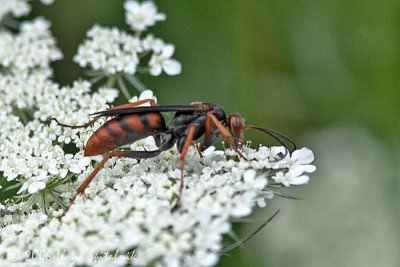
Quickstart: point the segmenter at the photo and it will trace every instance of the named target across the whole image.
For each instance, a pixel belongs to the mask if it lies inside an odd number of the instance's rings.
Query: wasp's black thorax
[[[226,125],[226,114],[224,110],[218,106],[213,104],[203,103],[197,103],[194,105],[201,105],[203,108],[199,111],[184,111],[176,112],[170,123],[167,127],[165,134],[162,141],[161,148],[163,149],[167,149],[171,148],[176,141],[177,145],[178,151],[181,152],[184,144],[187,137],[189,128],[192,125],[196,125],[195,130],[193,136],[193,140],[196,140],[203,136],[205,132],[207,116],[207,113],[211,112],[225,127]],[[219,133],[218,129],[214,126],[212,126],[211,139],[207,142],[211,144],[202,144],[201,148],[203,150],[211,145],[215,142],[218,137]]]

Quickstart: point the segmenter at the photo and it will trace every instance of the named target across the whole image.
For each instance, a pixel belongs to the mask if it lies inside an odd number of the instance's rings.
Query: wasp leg
[[[140,105],[149,102],[151,106],[155,106],[156,104],[154,100],[152,99],[144,99],[135,102],[117,106],[114,107],[107,110],[115,110],[127,108],[132,108]],[[58,125],[63,127],[75,129],[80,128],[86,128],[94,124],[98,119],[102,117],[103,116],[96,116],[88,122],[82,125],[69,125],[61,123],[55,118],[51,118],[51,120],[55,120]]]
[[[200,148],[198,143],[196,142],[195,141],[194,145],[197,151],[201,158],[203,158],[203,154]]]
[[[229,132],[211,112],[210,112],[208,113],[207,114],[207,118],[211,118],[212,122],[216,125],[219,130],[225,141],[229,141],[230,144],[234,144],[232,145],[236,153],[242,158],[246,160],[248,160],[239,150],[235,144],[233,140],[232,136]]]
[[[86,128],[94,124],[97,120],[101,118],[100,116],[96,116],[98,117],[94,117],[93,119],[86,123],[82,125],[69,125],[61,123],[55,118],[51,118],[51,120],[53,120],[60,126],[67,128],[75,129],[80,128]]]
[[[87,187],[95,177],[108,160],[113,157],[122,157],[140,159],[150,158],[158,156],[161,152],[160,150],[155,150],[153,151],[114,151],[109,153],[105,155],[103,159],[92,172],[79,187],[74,195],[71,199],[69,204],[62,214],[62,217],[66,214],[75,201],[78,196],[84,194],[84,192]]]
[[[207,114],[206,118],[205,125],[204,137],[201,149],[202,152],[215,143],[216,139],[221,135],[219,129],[211,123],[213,122],[212,117]],[[224,141],[226,146],[229,147],[231,142],[229,136],[229,132],[225,131],[228,133],[222,134],[222,137]],[[221,125],[224,130],[225,130],[224,126]]]
[[[212,134],[211,136],[212,127],[211,123],[212,121],[210,116],[207,116],[205,124],[205,131],[203,144],[202,149],[204,150],[210,146],[211,146],[213,142],[212,141]]]
[[[175,204],[171,210],[173,212],[177,211],[180,208],[181,204],[181,197],[184,186],[184,160],[190,145],[192,143],[193,139],[194,132],[196,128],[196,124],[193,124],[189,127],[188,132],[184,145],[181,152],[180,159],[180,165],[181,171],[180,180],[180,184],[178,196]]]
[[[150,103],[151,106],[156,106],[154,99],[145,99],[134,102],[117,106],[114,107],[107,110],[114,110],[128,108],[132,108],[146,103]]]

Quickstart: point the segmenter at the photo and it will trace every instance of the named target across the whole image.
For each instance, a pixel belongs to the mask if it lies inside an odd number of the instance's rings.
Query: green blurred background
[[[400,98],[400,2],[395,0],[366,1],[354,0],[341,1],[313,0],[302,1],[274,0],[189,1],[185,0],[165,1],[155,1],[161,11],[167,14],[168,20],[152,28],[151,32],[176,46],[176,58],[183,63],[183,73],[175,77],[140,77],[145,84],[153,90],[162,104],[180,104],[196,101],[214,102],[224,107],[228,113],[238,112],[250,123],[277,129],[295,139],[300,147],[307,146],[315,151],[317,170],[307,187],[289,188],[288,193],[305,198],[299,201],[276,198],[266,208],[258,210],[253,217],[258,220],[266,219],[279,208],[281,213],[265,229],[243,247],[232,252],[230,256],[223,256],[219,266],[285,266],[400,266],[400,191],[399,174],[400,152],[399,132]],[[54,64],[56,81],[66,85],[83,75],[82,70],[71,60],[88,29],[95,23],[105,26],[115,26],[126,29],[122,0],[57,0],[51,7],[35,4],[33,16],[41,15],[53,21],[52,29],[66,58]],[[253,140],[254,145],[271,141],[258,133],[248,133],[247,139]],[[258,224],[242,224],[235,228],[240,236],[256,228]]]

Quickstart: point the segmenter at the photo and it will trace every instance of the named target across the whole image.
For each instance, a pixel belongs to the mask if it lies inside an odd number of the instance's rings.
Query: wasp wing
[[[141,106],[129,108],[113,109],[98,112],[91,114],[90,115],[98,117],[105,116],[115,116],[128,114],[132,114],[150,112],[178,112],[180,111],[185,112],[190,112],[201,111],[203,106],[199,105],[167,105],[165,106]]]

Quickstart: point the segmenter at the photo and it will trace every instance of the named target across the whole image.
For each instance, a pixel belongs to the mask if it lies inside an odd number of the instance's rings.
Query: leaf
[[[2,187],[0,190],[0,203],[2,203],[8,199],[9,199],[17,195],[17,192],[21,185],[21,183],[14,181],[7,181],[6,178],[0,176],[0,186]]]

